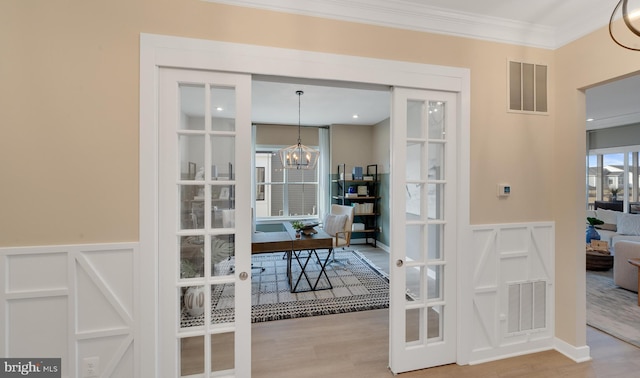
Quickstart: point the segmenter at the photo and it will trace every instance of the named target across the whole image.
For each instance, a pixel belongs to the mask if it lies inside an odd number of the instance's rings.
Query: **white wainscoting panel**
[[[89,357],[99,357],[99,375],[107,377],[135,377],[133,344],[135,331],[134,318],[134,297],[136,289],[136,257],[138,250],[138,243],[104,244],[0,248],[0,305],[0,356],[28,358],[62,358],[62,377],[81,377],[83,359]]]
[[[472,364],[554,348],[554,291],[555,231],[554,224],[549,221],[523,224],[480,225],[471,227],[472,239],[467,245],[472,249],[467,255],[472,259],[471,264],[474,268],[472,281],[473,289],[473,307],[472,346],[468,361]]]

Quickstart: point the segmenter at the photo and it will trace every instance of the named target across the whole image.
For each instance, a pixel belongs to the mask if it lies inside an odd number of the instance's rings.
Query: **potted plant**
[[[600,225],[605,223],[603,221],[597,218],[593,217],[587,217],[587,221],[589,224],[589,226],[586,231],[586,243],[589,244],[591,243],[591,240],[600,240],[600,235],[595,228],[596,225]]]
[[[300,238],[300,236],[301,232],[304,227],[303,223],[300,221],[295,221],[291,222],[293,228],[295,229],[296,233],[296,238]]]
[[[620,188],[611,186],[609,189],[611,194],[610,200],[613,201],[617,200],[617,196],[620,191]]]

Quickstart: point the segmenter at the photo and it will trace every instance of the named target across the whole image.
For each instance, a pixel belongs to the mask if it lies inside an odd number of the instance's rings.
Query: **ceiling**
[[[488,40],[553,49],[570,42],[606,25],[617,1],[583,0],[414,0],[207,0],[214,2],[337,19]],[[298,99],[295,90],[302,90],[300,119],[303,125],[358,124],[375,124],[389,116],[390,99],[388,88],[355,86],[350,84],[301,81],[284,82],[275,78],[260,78],[253,83],[252,122],[260,123],[298,124]],[[588,129],[608,127],[640,121],[640,110],[637,105],[640,98],[640,75],[587,90],[587,117],[595,120],[586,124]],[[632,0],[629,7],[640,8],[640,0]],[[352,117],[358,113],[358,120]]]

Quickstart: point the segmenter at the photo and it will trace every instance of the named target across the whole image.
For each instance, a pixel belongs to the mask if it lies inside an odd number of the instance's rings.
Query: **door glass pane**
[[[216,372],[233,369],[234,367],[234,361],[235,353],[234,355],[235,346],[234,333],[228,332],[229,333],[213,334],[211,336],[211,371]]]
[[[428,138],[432,140],[444,140],[446,136],[445,133],[445,103],[438,101],[429,101],[429,115],[428,134]]]
[[[444,277],[443,278],[444,267],[440,265],[436,265],[434,266],[428,266],[427,273],[425,278],[427,283],[428,293],[428,300],[443,300],[443,295],[442,291],[443,285],[442,285]]]
[[[406,211],[405,210],[407,220],[417,220],[421,219],[422,213],[422,203],[421,199],[423,198],[422,192],[423,192],[424,185],[416,183],[406,183],[405,201]]]
[[[436,306],[431,306],[427,308],[427,336],[429,342],[435,342],[443,340],[443,334],[444,310],[444,306],[440,305]]]
[[[180,339],[180,373],[181,377],[204,373],[204,336],[196,336],[194,337],[186,337]]]
[[[441,260],[442,256],[442,252],[444,249],[444,229],[445,225],[441,224],[428,224],[428,244],[427,248],[428,252],[428,258],[430,261],[437,260]]]
[[[234,283],[226,283],[224,284],[219,284],[211,285],[211,324],[213,325],[229,323],[235,321],[235,287]]]
[[[444,152],[445,146],[441,143],[428,143],[428,180],[444,180]]]
[[[204,236],[182,236],[180,239],[180,279],[189,278],[204,277]]]
[[[425,124],[423,117],[424,111],[423,112],[424,105],[424,101],[409,100],[407,103],[407,138],[423,138],[425,137],[423,124]]]
[[[423,308],[411,308],[406,310],[405,315],[406,326],[405,337],[405,343],[409,344],[414,343],[421,340],[422,322],[421,323]]]
[[[233,180],[234,176],[233,172],[235,163],[235,136],[223,136],[215,135],[211,137],[211,176],[213,180]]]
[[[204,140],[204,136],[200,135],[180,135],[178,141],[179,145],[180,165],[180,179],[187,179],[204,180]]]
[[[181,200],[180,205],[181,229],[204,229],[204,199],[203,194],[204,190],[204,186],[200,185],[180,185],[179,187]]]
[[[187,130],[205,130],[205,125],[204,109],[205,107],[205,85],[180,84],[180,98],[181,118],[179,121],[180,129]]]
[[[444,184],[427,184],[427,198],[428,214],[428,218],[433,220],[438,219],[444,219]]]
[[[423,257],[424,255],[424,226],[417,224],[411,224],[406,226],[406,254],[407,258],[413,260],[411,261],[425,262]]]
[[[233,274],[234,270],[233,259],[235,255],[235,235],[230,234],[228,235],[219,235],[211,236],[210,252],[211,254],[211,276],[221,276]]]
[[[181,315],[180,328],[201,327],[204,323],[204,314],[206,298],[206,291],[205,286],[188,286],[179,289],[181,292],[180,301]]]
[[[235,92],[234,88],[216,87],[211,86],[211,99],[212,131],[235,131],[235,117],[236,111],[235,96]]]
[[[407,181],[416,181],[423,180],[422,168],[422,164],[423,144],[416,142],[411,142],[407,144],[407,155],[405,160],[406,164],[406,177]]]
[[[235,200],[234,196],[235,190],[235,185],[211,185],[211,192],[212,214],[211,228],[235,228]]]
[[[405,299],[407,303],[424,303],[424,281],[422,278],[424,274],[424,266],[411,266],[406,269],[406,289],[407,295]]]

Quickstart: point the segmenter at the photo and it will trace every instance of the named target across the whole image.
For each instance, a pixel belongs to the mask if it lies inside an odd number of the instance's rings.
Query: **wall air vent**
[[[545,114],[548,112],[547,103],[547,65],[508,61],[508,81],[509,85],[508,92],[508,111],[513,112],[540,113]]]
[[[517,283],[508,285],[508,305],[507,328],[507,333],[519,333],[529,331],[540,330],[546,328],[546,289],[547,285],[546,281],[530,281],[528,282]]]

